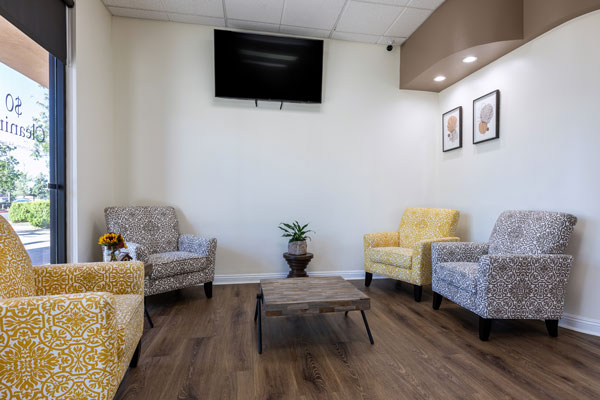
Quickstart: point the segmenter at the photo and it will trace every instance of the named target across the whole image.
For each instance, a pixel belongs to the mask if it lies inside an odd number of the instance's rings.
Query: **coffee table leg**
[[[361,310],[361,313],[369,338],[371,344],[374,344],[374,341],[370,330],[364,310]]]
[[[346,318],[348,315],[348,311],[345,311],[345,314],[344,314]]]
[[[257,321],[258,311],[258,301],[259,301],[257,298],[257,304],[255,308],[254,321],[255,322]]]
[[[257,322],[257,340],[258,354],[262,354],[262,336],[261,315],[261,304],[262,294],[257,294],[257,302],[255,314],[255,319]]]

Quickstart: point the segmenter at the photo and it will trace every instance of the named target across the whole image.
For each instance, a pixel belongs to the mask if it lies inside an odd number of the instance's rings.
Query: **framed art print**
[[[460,106],[443,114],[442,119],[442,135],[443,153],[452,150],[457,149],[462,147],[462,107]]]
[[[499,138],[499,124],[500,120],[499,115],[499,102],[500,94],[499,90],[495,90],[473,101],[473,144],[475,144]]]

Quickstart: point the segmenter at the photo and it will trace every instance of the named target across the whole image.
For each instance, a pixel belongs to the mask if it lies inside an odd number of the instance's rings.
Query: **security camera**
[[[393,41],[389,41],[391,42],[388,42],[388,44],[386,48],[387,51],[390,52],[393,50]]]

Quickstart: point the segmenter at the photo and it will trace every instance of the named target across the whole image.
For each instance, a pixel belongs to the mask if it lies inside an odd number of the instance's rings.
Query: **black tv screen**
[[[244,33],[220,30],[214,30],[215,62],[215,97],[294,102],[321,103],[323,52],[323,40],[317,40]]]

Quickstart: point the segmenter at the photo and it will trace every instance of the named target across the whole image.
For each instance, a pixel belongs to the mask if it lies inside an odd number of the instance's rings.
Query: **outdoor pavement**
[[[50,264],[50,229],[39,229],[32,226],[28,223],[11,223],[11,224],[19,236],[30,256],[33,265]],[[0,215],[8,220],[8,213],[0,213]]]

